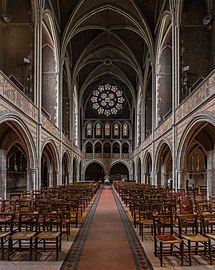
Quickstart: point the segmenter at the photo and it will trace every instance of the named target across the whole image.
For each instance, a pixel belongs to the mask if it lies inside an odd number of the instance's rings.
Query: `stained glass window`
[[[87,125],[87,132],[86,133],[88,137],[91,137],[92,135],[92,125],[93,124],[89,123]]]
[[[127,137],[128,135],[128,125],[129,124],[125,123],[123,125],[123,137]]]
[[[107,116],[107,117],[111,115],[115,115],[121,110],[122,110],[125,100],[125,99],[121,90],[120,91],[116,85],[107,84],[101,85],[99,85],[97,89],[93,91],[91,98],[92,106],[94,110],[96,110],[98,114]]]
[[[116,122],[114,125],[114,136],[117,136],[118,138],[119,134],[119,126]]]
[[[96,136],[101,136],[101,125],[102,124],[98,123],[96,125]]]
[[[111,124],[107,123],[105,125],[105,136],[110,136],[110,125]]]

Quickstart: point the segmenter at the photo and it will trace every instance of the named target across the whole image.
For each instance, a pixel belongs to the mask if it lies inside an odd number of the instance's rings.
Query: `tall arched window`
[[[123,132],[122,130],[123,134],[123,137],[126,138],[128,137],[128,125],[129,124],[125,123],[123,125]]]
[[[73,100],[73,133],[74,143],[77,147],[78,145],[78,140],[79,136],[78,131],[78,106],[77,97],[76,86],[74,87]]]
[[[96,127],[95,133],[97,137],[100,137],[101,135],[101,125],[102,124],[98,123],[97,122]]]
[[[113,133],[114,137],[119,137],[120,132],[119,131],[119,124],[115,123],[114,126],[114,128]]]
[[[105,125],[105,136],[108,137],[110,136],[110,125],[111,124],[107,123]]]
[[[142,97],[141,95],[139,102],[138,101],[137,112],[137,128],[136,126],[137,130],[136,128],[137,132],[136,134],[137,138],[137,147],[141,142],[141,101]]]
[[[90,123],[88,123],[86,127],[86,136],[88,137],[92,137],[92,124]]]

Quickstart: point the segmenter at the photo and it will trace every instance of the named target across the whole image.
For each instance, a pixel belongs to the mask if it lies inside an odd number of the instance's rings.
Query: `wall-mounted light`
[[[5,13],[3,14],[2,15],[3,21],[6,23],[10,23],[11,22],[11,18],[9,14]]]
[[[189,66],[185,66],[182,68],[182,72],[186,72],[190,70],[190,67]]]
[[[30,64],[30,59],[26,58],[24,58],[24,64]]]

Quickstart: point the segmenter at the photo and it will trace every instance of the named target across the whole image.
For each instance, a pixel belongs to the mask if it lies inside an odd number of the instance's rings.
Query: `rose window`
[[[99,115],[103,114],[108,117],[108,116],[116,114],[121,110],[123,109],[123,104],[124,106],[125,99],[121,90],[120,91],[116,85],[104,84],[106,85],[99,85],[97,89],[93,91],[91,98],[92,105],[94,110],[96,110]]]

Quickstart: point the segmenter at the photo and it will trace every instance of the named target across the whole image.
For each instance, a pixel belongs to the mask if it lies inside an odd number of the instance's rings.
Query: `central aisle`
[[[78,234],[74,241],[72,246],[60,270],[128,270],[145,269],[143,270],[153,269],[137,237],[130,221],[119,199],[111,186],[105,186],[100,188],[91,207],[88,212],[81,226]]]
[[[78,269],[83,270],[108,269],[106,270],[115,269],[120,269],[129,270],[136,269],[126,236],[125,232],[112,192],[112,188],[108,186],[105,186],[102,191],[102,192],[96,211],[93,221],[81,258]]]

